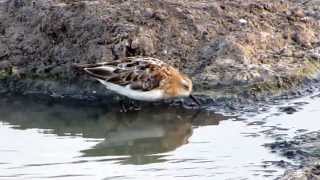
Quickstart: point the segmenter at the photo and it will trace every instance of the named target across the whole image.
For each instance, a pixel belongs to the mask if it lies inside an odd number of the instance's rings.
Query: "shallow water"
[[[316,97],[306,97],[278,105],[263,113],[244,113],[240,117],[228,116],[206,111],[184,110],[180,108],[163,106],[144,108],[140,111],[125,113],[120,113],[117,108],[70,103],[66,104],[32,100],[24,98],[9,98],[0,100],[0,179],[167,179],[273,179],[284,173],[285,169],[272,165],[274,161],[289,160],[271,152],[262,145],[272,142],[277,138],[286,138],[301,132],[320,129],[319,122],[315,119],[320,112],[320,99]],[[290,115],[280,112],[279,108],[287,104],[299,106],[300,110]]]

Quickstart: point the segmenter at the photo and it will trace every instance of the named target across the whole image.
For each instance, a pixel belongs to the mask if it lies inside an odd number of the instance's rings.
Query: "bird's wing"
[[[95,78],[111,83],[119,85],[128,87],[135,90],[147,91],[158,88],[160,86],[160,82],[164,79],[166,75],[160,70],[167,66],[166,64],[159,60],[151,58],[126,58],[128,59],[96,64],[76,65],[81,68],[89,75]]]

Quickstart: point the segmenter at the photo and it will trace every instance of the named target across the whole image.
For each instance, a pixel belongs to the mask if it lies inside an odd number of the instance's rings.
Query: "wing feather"
[[[101,80],[119,85],[128,87],[135,90],[148,91],[158,88],[165,75],[161,72],[161,68],[167,65],[159,60],[152,58],[127,58],[127,59],[96,64],[76,65],[82,68],[88,75]]]

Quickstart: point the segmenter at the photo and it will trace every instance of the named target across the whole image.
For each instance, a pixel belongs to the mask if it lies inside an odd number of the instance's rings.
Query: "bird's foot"
[[[133,101],[125,102],[122,100],[121,102],[120,100],[120,105],[121,109],[120,112],[125,112],[123,113],[130,111],[138,111],[142,109],[140,104],[137,104]]]
[[[194,98],[196,97],[190,95],[190,98],[188,99],[183,99],[182,107],[188,109],[202,109],[206,108],[201,101],[202,100],[198,98]]]

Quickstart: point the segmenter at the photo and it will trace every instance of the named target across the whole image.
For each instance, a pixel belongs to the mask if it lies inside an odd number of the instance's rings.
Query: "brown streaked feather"
[[[109,62],[95,64],[79,65],[75,65],[81,68],[89,75],[95,78],[119,85],[124,86],[130,85],[130,88],[135,90],[148,91],[159,88],[163,79],[168,76],[168,70],[169,66],[161,61],[151,58],[143,58],[136,57],[132,58],[128,58],[123,60],[120,60]]]

